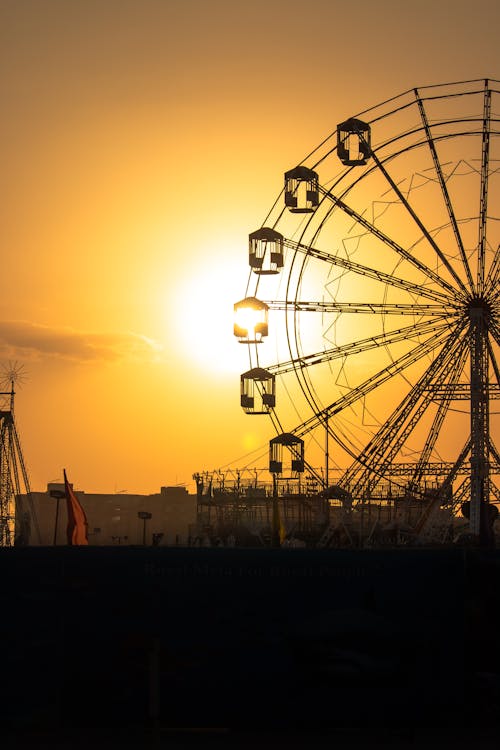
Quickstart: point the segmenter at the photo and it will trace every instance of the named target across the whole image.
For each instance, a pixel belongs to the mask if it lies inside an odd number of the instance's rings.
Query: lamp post
[[[138,518],[142,520],[143,520],[143,544],[145,547],[146,543],[146,521],[151,519],[152,518],[152,514],[148,512],[144,511],[139,511],[138,514]]]
[[[65,492],[61,490],[51,490],[49,494],[52,498],[56,499],[56,508],[54,528],[53,546],[56,546],[57,542],[58,521],[59,509],[59,504],[61,499],[65,497]]]

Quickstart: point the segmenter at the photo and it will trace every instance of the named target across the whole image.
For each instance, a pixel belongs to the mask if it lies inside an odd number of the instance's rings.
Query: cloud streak
[[[40,359],[46,357],[56,358],[78,362],[101,361],[110,362],[124,360],[152,361],[159,358],[162,348],[157,342],[142,335],[131,332],[108,332],[104,333],[82,332],[71,329],[46,326],[22,320],[0,322],[0,357]]]

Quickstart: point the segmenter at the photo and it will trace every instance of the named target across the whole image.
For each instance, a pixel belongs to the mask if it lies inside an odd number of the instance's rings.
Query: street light
[[[151,519],[152,518],[152,514],[148,512],[144,511],[139,511],[137,515],[139,519],[143,520],[143,545],[146,545],[146,521]]]
[[[56,499],[56,508],[54,529],[53,546],[56,546],[57,540],[58,523],[59,507],[60,500],[65,497],[65,492],[61,490],[51,490],[49,494],[52,498]]]

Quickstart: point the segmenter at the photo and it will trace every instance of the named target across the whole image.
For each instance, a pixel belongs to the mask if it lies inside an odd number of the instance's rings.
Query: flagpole
[[[279,504],[278,495],[277,478],[275,473],[273,473],[273,503],[272,526],[272,547],[281,547],[280,536]]]
[[[60,490],[51,490],[49,494],[52,498],[56,499],[56,508],[54,528],[53,546],[57,546],[58,519],[59,515],[59,510],[60,500],[65,497],[65,492]]]

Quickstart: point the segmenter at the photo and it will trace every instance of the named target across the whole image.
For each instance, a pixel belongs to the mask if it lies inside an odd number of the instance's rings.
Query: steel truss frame
[[[36,535],[40,541],[40,532],[31,494],[30,484],[19,437],[14,418],[14,402],[15,390],[12,382],[11,390],[7,392],[0,392],[1,407],[0,412],[0,547],[8,547],[17,544],[28,544],[32,525]],[[22,497],[27,497],[28,507],[23,506]]]

